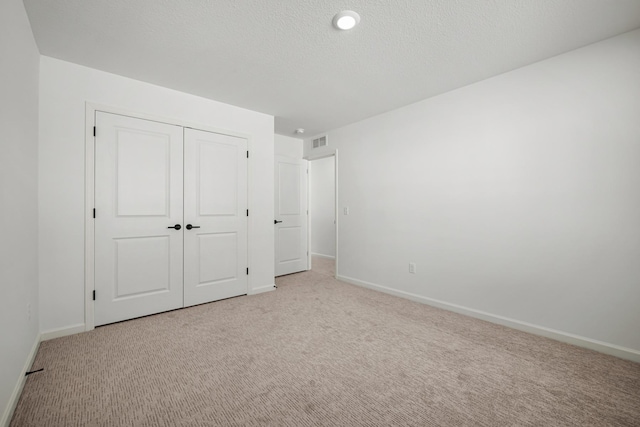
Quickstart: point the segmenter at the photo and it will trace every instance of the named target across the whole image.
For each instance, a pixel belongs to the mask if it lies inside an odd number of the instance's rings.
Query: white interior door
[[[183,135],[181,127],[102,112],[96,112],[95,165],[95,322],[96,326],[182,307],[183,303],[183,231],[177,228],[183,225]]]
[[[184,218],[185,227],[184,234],[184,278],[185,282],[184,295],[185,307],[239,295],[247,293],[247,145],[246,139],[186,128],[184,132],[185,147]]]
[[[275,156],[275,274],[278,276],[306,270],[308,269],[307,200],[307,191],[308,169],[306,160],[290,158],[283,156]]]

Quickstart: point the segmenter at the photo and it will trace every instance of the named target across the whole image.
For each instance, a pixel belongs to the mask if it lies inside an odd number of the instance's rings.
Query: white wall
[[[39,222],[40,226],[39,250],[41,317],[41,331],[45,332],[82,325],[84,321],[84,177],[85,103],[89,102],[121,108],[140,113],[159,116],[249,134],[251,154],[249,161],[250,174],[249,189],[250,230],[249,251],[250,274],[249,279],[250,293],[273,287],[274,279],[273,198],[274,118],[270,116],[62,61],[42,56],[40,66],[40,162],[39,166],[40,204]]]
[[[331,147],[340,149],[339,207],[350,206],[350,216],[340,216],[340,275],[431,301],[435,300],[599,341],[640,352],[640,29],[433,98],[329,132]],[[417,275],[407,273],[410,260],[417,264]],[[309,141],[305,141],[305,152],[309,153]]]
[[[298,159],[302,159],[303,153],[303,140],[291,137],[276,134],[274,138],[274,155],[281,155]]]
[[[335,257],[335,179],[334,156],[311,161],[309,170],[310,184],[309,198],[311,225],[311,250],[312,254]]]
[[[37,214],[38,204],[37,193],[38,85],[39,54],[22,1],[16,0],[3,0],[0,4],[0,112],[0,128],[2,132],[0,143],[0,221],[3,227],[0,245],[0,425],[4,425],[17,396],[12,396],[24,376],[24,368],[38,339],[38,304],[37,245],[38,227]],[[31,306],[31,318],[27,314],[27,304]]]

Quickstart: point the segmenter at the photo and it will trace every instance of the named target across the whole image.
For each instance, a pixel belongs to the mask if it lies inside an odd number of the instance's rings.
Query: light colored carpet
[[[314,256],[312,260],[312,266],[313,272],[325,275],[328,275],[335,278],[335,262],[334,260],[321,257]]]
[[[330,261],[317,259],[314,271],[278,278],[276,292],[236,298],[98,328],[93,332],[42,342],[33,369],[45,369],[29,376],[11,426],[182,426],[247,425],[300,426],[334,425],[349,426],[403,425],[424,426],[559,426],[640,426],[640,365],[333,280]]]

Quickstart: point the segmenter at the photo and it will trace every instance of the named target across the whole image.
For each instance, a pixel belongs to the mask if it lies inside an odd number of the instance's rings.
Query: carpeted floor
[[[32,369],[45,369],[29,376],[11,426],[222,426],[245,425],[302,426],[334,425],[347,426],[403,425],[424,426],[565,426],[640,426],[640,365],[626,361],[336,281],[329,260],[314,259],[314,271],[278,278],[276,292],[232,299],[102,327],[90,332],[43,342]]]

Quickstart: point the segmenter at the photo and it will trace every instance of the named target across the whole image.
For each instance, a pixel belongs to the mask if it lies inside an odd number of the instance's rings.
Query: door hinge
[[[94,207],[93,212],[93,217],[95,220],[96,216],[96,210]]]
[[[247,208],[246,213],[247,218],[249,215],[249,211]]]
[[[247,276],[249,273],[249,269],[247,266],[246,271]]]
[[[93,294],[92,297],[95,302],[96,299],[96,292],[97,291],[93,290]]]
[[[93,129],[93,135],[95,138],[96,134],[96,126],[94,126]]]
[[[246,157],[249,158],[249,151],[246,152]]]

